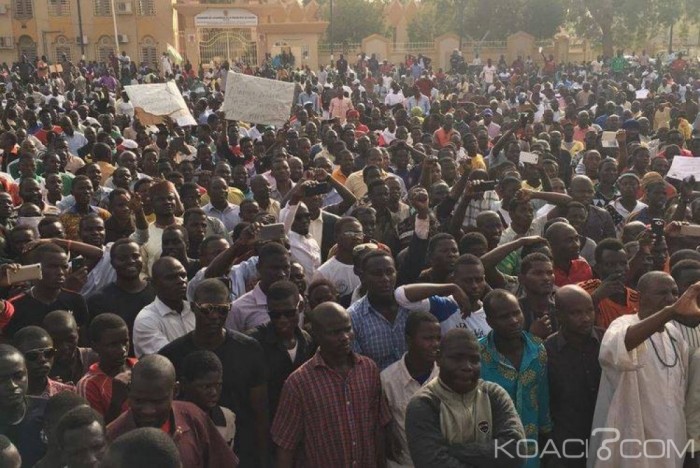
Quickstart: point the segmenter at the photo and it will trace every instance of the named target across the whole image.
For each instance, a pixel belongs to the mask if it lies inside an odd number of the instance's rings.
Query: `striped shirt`
[[[99,361],[90,366],[88,373],[80,379],[77,385],[77,393],[85,398],[93,409],[103,416],[105,416],[110,406],[112,395],[112,384],[113,378],[105,374],[99,367]],[[134,358],[127,358],[126,365],[130,370],[138,361]],[[122,406],[122,412],[126,411],[128,407],[126,400]]]
[[[353,351],[371,358],[378,366],[382,370],[400,359],[406,351],[405,332],[406,320],[410,311],[403,307],[399,306],[393,324],[371,306],[367,295],[360,300],[352,304],[348,310],[350,314],[352,326],[355,336],[353,344]]]
[[[283,388],[279,407],[286,410],[276,412],[271,431],[273,441],[283,449],[295,450],[299,465],[309,468],[342,467],[373,468],[377,466],[377,432],[384,429],[391,420],[388,404],[383,396],[379,371],[373,361],[361,355],[353,354],[354,365],[345,376],[327,366],[318,351],[312,358],[290,375]]]

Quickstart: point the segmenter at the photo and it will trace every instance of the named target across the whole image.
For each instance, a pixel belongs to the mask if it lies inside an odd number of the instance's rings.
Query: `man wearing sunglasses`
[[[203,349],[213,351],[221,361],[223,370],[223,381],[221,397],[218,404],[233,411],[236,415],[235,451],[240,459],[242,468],[266,466],[268,450],[267,446],[269,426],[266,366],[263,352],[257,341],[241,333],[224,328],[225,321],[231,307],[230,294],[224,283],[214,277],[203,281],[195,289],[193,300],[190,304],[195,317],[195,327],[193,331],[173,341],[158,352],[169,359],[175,367],[179,379],[184,358],[192,352]]]
[[[274,417],[283,385],[289,375],[293,372],[312,356],[316,347],[313,343],[310,335],[299,327],[299,321],[300,311],[304,309],[304,302],[296,284],[291,281],[282,280],[272,284],[267,293],[267,303],[270,322],[266,324],[259,326],[249,334],[260,343],[264,353],[267,367],[270,420]]]
[[[15,345],[25,358],[28,378],[28,385],[27,394],[34,397],[48,398],[63,391],[75,391],[75,387],[53,380],[48,377],[52,367],[56,353],[51,336],[43,328],[36,326],[27,326],[16,333],[14,339]]]

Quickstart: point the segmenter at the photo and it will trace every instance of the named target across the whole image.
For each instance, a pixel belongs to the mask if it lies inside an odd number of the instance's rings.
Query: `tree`
[[[523,26],[523,31],[527,32],[539,39],[546,39],[552,37],[557,31],[560,26],[565,22],[566,11],[562,2],[547,0],[529,0],[525,8],[525,16]]]
[[[525,31],[539,38],[551,37],[563,23],[566,15],[563,0],[422,0],[421,5],[421,14],[413,20],[409,29],[411,39],[429,40],[441,34],[452,32],[461,36],[479,40],[485,36],[489,40],[501,40],[518,31]]]
[[[384,22],[384,3],[380,1],[354,0],[332,0],[333,6],[333,19],[326,32],[327,41],[338,44],[344,42],[361,42],[363,38],[373,34],[385,34],[386,30]],[[320,10],[322,19],[330,22],[330,0],[322,1]]]
[[[660,26],[665,29],[671,27],[687,13],[697,15],[695,8],[698,0],[587,0],[583,2],[576,0],[567,0],[569,9],[569,20],[575,25],[577,33],[592,39],[599,39],[602,43],[604,55],[613,56],[615,46],[624,43],[621,39],[630,37],[645,38],[659,32]]]

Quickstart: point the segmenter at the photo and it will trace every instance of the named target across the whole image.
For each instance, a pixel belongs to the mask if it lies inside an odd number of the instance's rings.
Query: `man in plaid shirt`
[[[310,315],[313,336],[319,348],[315,356],[290,375],[283,388],[279,405],[284,411],[277,411],[272,427],[272,438],[277,446],[278,468],[302,466],[309,468],[320,467],[345,467],[372,468],[384,465],[386,458],[384,443],[385,430],[391,418],[387,403],[382,393],[379,371],[375,363],[370,359],[352,352],[353,333],[349,313],[337,303],[327,302],[316,307]]]

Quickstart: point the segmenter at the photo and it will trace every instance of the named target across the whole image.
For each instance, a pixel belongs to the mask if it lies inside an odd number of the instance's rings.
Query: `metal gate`
[[[255,41],[251,40],[251,31],[239,29],[210,29],[201,31],[201,39],[199,43],[200,53],[200,60],[203,65],[215,63],[222,63],[225,59],[232,65],[236,63],[248,64],[252,66],[257,66],[257,46]]]

